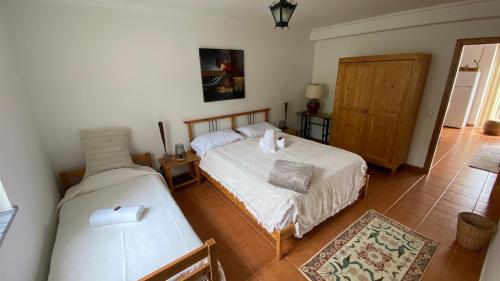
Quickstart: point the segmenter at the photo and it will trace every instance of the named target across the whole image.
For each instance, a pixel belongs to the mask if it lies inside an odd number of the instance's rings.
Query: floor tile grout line
[[[435,208],[439,201],[443,198],[444,194],[448,191],[449,188],[458,176],[470,161],[475,152],[479,149],[479,145],[476,145],[474,149],[469,155],[462,165],[462,166],[451,180],[442,193],[439,197],[438,199],[420,222],[415,229],[419,229],[420,227],[430,214]],[[482,143],[482,136],[478,142],[478,144]]]
[[[384,210],[383,214],[385,214],[401,200],[406,194],[410,192],[413,187],[421,181],[425,176],[426,175],[423,175],[417,179],[404,193],[396,199],[396,201],[391,204],[388,208]]]
[[[245,261],[241,255],[236,250],[236,248],[238,248],[242,247],[250,242],[250,240],[258,236],[260,236],[261,235],[257,232],[258,233],[254,236],[243,242],[238,245],[232,245],[232,243],[227,243],[230,248],[229,250],[233,250],[233,251],[242,261],[248,268],[252,273],[252,276],[258,272],[259,271],[254,271]],[[221,231],[219,226],[214,224],[213,226],[216,230],[221,235],[227,240],[227,238],[223,231]],[[203,209],[201,205],[199,205],[199,201],[196,197],[194,198],[195,203],[201,210]],[[189,191],[188,194],[191,197],[195,197]],[[217,195],[222,197],[224,197],[219,194]],[[247,219],[243,217],[244,220],[248,220]],[[237,214],[241,216],[243,215],[239,214]],[[231,207],[235,208],[232,206],[231,206]]]
[[[261,230],[255,227],[255,226],[251,220],[250,222],[250,219],[246,217],[246,215],[241,212],[242,211],[238,208],[233,205],[235,205],[234,202],[232,202],[221,192],[214,187],[213,187],[211,183],[207,182],[211,187],[212,188],[216,189],[215,190],[223,199],[225,201],[230,205],[232,209],[236,211],[240,216],[241,217],[245,220],[259,233]],[[262,227],[264,230],[264,231],[266,230]],[[258,225],[258,222],[257,223]]]
[[[456,143],[439,159],[439,160],[432,164],[430,170],[432,170],[432,168],[433,168],[447,156],[458,144]]]
[[[255,276],[260,280],[256,275],[271,264],[275,262],[275,258],[265,265],[260,269],[256,271],[251,268],[245,261],[236,249],[242,247],[250,242],[254,237],[263,236],[265,229],[260,232],[258,231],[256,235],[243,242],[237,246],[229,245],[231,249],[245,264],[252,273],[249,279],[253,278]],[[227,202],[228,202],[231,207],[236,210],[232,202],[228,201],[223,195],[216,190],[219,196],[220,196]],[[214,225],[214,227],[223,237],[227,239],[225,234],[220,230],[219,226]],[[199,199],[195,197],[194,200],[196,205],[201,209],[202,209],[199,203]],[[274,248],[274,245],[264,237],[262,237],[268,244]],[[237,209],[239,215],[248,222],[248,218],[244,217]],[[286,256],[285,258],[291,265],[295,267],[295,264],[290,261]],[[189,191],[188,194],[190,197],[194,197]],[[250,222],[249,222],[252,226],[255,230],[255,226]]]

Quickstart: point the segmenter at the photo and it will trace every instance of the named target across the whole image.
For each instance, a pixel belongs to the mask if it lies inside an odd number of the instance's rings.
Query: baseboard
[[[415,166],[410,164],[405,163],[400,166],[407,168],[406,169],[419,173],[424,174],[425,174],[425,169],[422,167]]]

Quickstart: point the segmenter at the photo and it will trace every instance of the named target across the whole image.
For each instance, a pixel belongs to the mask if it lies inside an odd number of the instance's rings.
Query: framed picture
[[[243,50],[215,49],[200,48],[199,50],[204,101],[209,102],[223,100],[245,98],[244,59],[244,54]]]

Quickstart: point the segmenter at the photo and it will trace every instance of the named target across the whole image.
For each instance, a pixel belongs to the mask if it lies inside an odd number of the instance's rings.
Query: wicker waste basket
[[[460,245],[465,248],[476,251],[481,249],[484,246],[488,244],[492,236],[496,230],[496,224],[487,218],[483,216],[468,212],[463,212],[458,215],[457,234],[457,240]]]

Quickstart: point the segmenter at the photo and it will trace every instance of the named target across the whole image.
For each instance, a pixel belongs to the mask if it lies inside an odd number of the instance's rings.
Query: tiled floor
[[[445,129],[442,135],[432,170],[428,175],[421,175],[409,170],[401,169],[393,176],[383,170],[372,167],[368,170],[371,176],[368,196],[346,210],[336,217],[330,219],[315,229],[298,242],[295,248],[280,262],[273,262],[274,248],[267,234],[250,219],[207,183],[178,190],[173,194],[181,208],[197,233],[204,240],[213,237],[217,242],[217,251],[228,281],[239,280],[305,280],[297,269],[301,265],[369,209],[373,209],[415,229],[421,233],[441,242],[441,246],[422,280],[448,280],[459,281],[478,280],[486,251],[476,252],[468,251],[455,243],[456,225],[456,215],[463,211],[472,211],[486,215],[497,222],[500,215],[500,208],[487,201],[497,175],[468,167],[468,161],[481,142],[500,141],[500,138],[485,137],[474,129]]]

